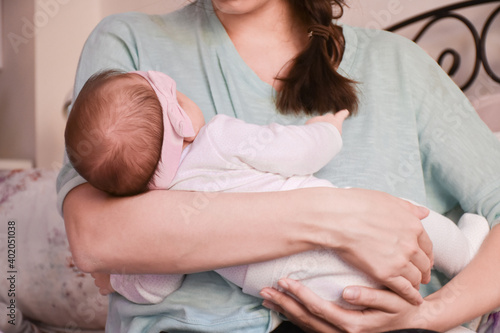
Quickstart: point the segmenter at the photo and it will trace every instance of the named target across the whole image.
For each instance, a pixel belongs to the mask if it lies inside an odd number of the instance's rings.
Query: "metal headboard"
[[[500,83],[500,75],[494,72],[488,61],[486,50],[487,35],[494,20],[500,14],[500,0],[475,0],[473,1],[463,1],[455,4],[442,7],[411,18],[387,28],[386,30],[394,32],[400,29],[411,25],[418,22],[422,22],[428,20],[413,39],[413,41],[418,42],[428,29],[437,22],[443,19],[448,18],[456,19],[465,25],[473,36],[476,50],[475,55],[474,69],[472,73],[465,83],[461,85],[461,90],[465,90],[470,87],[477,77],[479,73],[481,64],[482,64],[486,72],[495,82]],[[498,3],[499,6],[492,10],[482,27],[478,30],[471,21],[462,14],[455,12],[459,9],[481,5],[488,3]],[[451,56],[453,61],[448,73],[451,77],[455,74],[459,68],[461,63],[461,58],[459,53],[454,49],[450,48],[446,48],[438,57],[437,61],[441,66],[445,57]]]

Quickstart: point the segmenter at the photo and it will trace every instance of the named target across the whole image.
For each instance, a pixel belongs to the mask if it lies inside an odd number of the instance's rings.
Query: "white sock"
[[[478,251],[482,243],[490,230],[489,224],[485,218],[477,214],[465,213],[460,219],[457,224],[459,228],[465,235],[465,236],[469,241],[469,246],[471,254],[470,260],[472,259]]]

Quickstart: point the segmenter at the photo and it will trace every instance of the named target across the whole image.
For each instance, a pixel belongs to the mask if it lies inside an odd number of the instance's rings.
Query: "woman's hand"
[[[362,287],[349,287],[344,290],[343,298],[352,304],[367,308],[364,310],[347,310],[333,303],[323,299],[298,282],[290,279],[281,279],[278,285],[298,299],[296,300],[291,296],[271,288],[262,289],[261,296],[265,298],[263,305],[284,315],[291,321],[307,332],[337,333],[342,332],[379,332],[407,328],[427,328],[429,323],[424,316],[419,316],[419,312],[425,305],[412,305],[391,291],[374,289]]]
[[[82,184],[71,191],[65,198],[63,212],[68,237],[75,262],[80,269],[86,272],[119,272],[125,274],[169,274],[198,272],[217,268],[265,261],[322,247],[334,249],[343,259],[408,300],[416,304],[423,301],[417,290],[420,282],[429,282],[432,263],[432,245],[419,220],[428,215],[428,210],[381,192],[361,189],[309,188],[289,191],[254,193],[215,193],[208,195],[202,192],[166,191],[152,191],[132,197],[111,197],[87,184]],[[136,221],[147,221],[147,228]],[[144,257],[151,258],[145,263]],[[152,255],[150,248],[156,249]]]
[[[332,216],[337,218],[340,222],[333,225],[334,230],[329,233],[322,233],[332,238],[317,241],[325,247],[333,248],[347,262],[366,273],[378,282],[392,290],[411,303],[418,304],[423,301],[418,291],[420,283],[428,283],[430,279],[430,271],[433,263],[432,244],[420,221],[428,215],[428,209],[414,205],[409,202],[381,192],[353,188],[351,189],[342,189],[340,195],[336,195],[329,207],[324,208],[327,210],[334,206]],[[328,216],[328,210],[325,215]]]
[[[357,332],[384,331],[401,328],[423,328],[443,332],[491,311],[500,306],[500,292],[498,286],[500,275],[499,257],[500,247],[500,224],[492,229],[474,258],[461,272],[439,290],[425,298],[424,302],[417,306],[410,304],[392,292],[361,287],[349,287],[344,290],[343,296],[345,300],[354,305],[363,306],[369,309],[361,311],[353,311],[345,310],[320,298],[307,288],[295,281],[286,279],[279,283],[281,287],[296,298],[300,303],[290,296],[266,287],[261,294],[266,300],[265,305],[286,315],[292,322],[313,332],[336,332],[344,330]],[[286,286],[283,281],[287,282]]]
[[[104,273],[91,273],[91,276],[94,278],[95,282],[94,280],[95,285],[99,288],[99,293],[104,296],[114,292],[115,291],[112,286],[110,280],[110,274]]]

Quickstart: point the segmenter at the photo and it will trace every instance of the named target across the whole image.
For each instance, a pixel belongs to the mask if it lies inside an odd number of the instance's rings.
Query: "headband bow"
[[[180,162],[184,139],[186,137],[191,137],[196,135],[189,117],[178,103],[176,93],[176,84],[174,80],[162,72],[150,71],[135,71],[131,73],[140,75],[147,80],[155,92],[158,98],[162,108],[164,131],[160,159],[157,168],[155,181],[155,185],[150,187],[150,189],[167,189],[175,176]]]

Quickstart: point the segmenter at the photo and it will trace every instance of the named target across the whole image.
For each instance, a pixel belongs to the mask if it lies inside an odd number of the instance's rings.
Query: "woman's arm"
[[[82,270],[121,273],[186,273],[270,259],[322,246],[339,250],[347,260],[399,293],[414,301],[420,297],[412,286],[429,279],[431,244],[419,221],[428,213],[406,202],[378,192],[358,190],[311,189],[274,193],[220,194],[156,191],[133,197],[112,198],[86,184],[73,187],[82,182],[70,165],[66,165],[58,178],[59,204],[63,210],[69,240],[77,264]],[[97,71],[112,68],[128,71],[139,69],[141,64],[133,22],[137,23],[139,14],[125,14],[104,19],[89,37],[82,53],[75,83],[75,97],[89,76]]]
[[[428,319],[431,327],[438,331],[446,330],[475,318],[481,315],[489,312],[500,306],[500,290],[499,286],[500,276],[500,225],[496,225],[490,232],[477,255],[469,265],[458,275],[441,289],[425,299],[427,306],[418,312],[422,318]]]
[[[69,239],[76,264],[84,271],[104,271],[116,273],[187,273],[214,269],[220,267],[264,260],[310,249],[313,242],[307,234],[293,234],[301,226],[294,226],[292,219],[287,210],[273,208],[271,202],[284,207],[288,199],[286,193],[271,200],[272,193],[252,194],[245,195],[235,194],[171,191],[152,191],[132,197],[112,197],[86,183],[75,188],[66,197],[64,204],[64,218]],[[287,236],[276,237],[277,234],[283,234],[279,229],[279,218],[289,218]],[[259,213],[255,212],[255,207],[259,207]],[[251,200],[251,204],[241,204]],[[259,243],[270,245],[263,246]]]
[[[429,280],[431,243],[420,222],[428,212],[405,201],[380,192],[356,189],[340,189],[320,188],[268,193],[215,193],[168,191],[152,191],[138,196],[121,198],[112,197],[84,183],[70,191],[64,202],[64,217],[68,236],[75,261],[81,270],[120,273],[188,273],[272,259],[316,248],[320,246],[337,249],[345,259],[411,301],[416,302],[421,298],[414,287],[422,280]]]
[[[280,284],[286,290],[299,299],[302,303],[285,294],[269,288],[264,289],[263,293],[270,302],[265,301],[265,305],[284,314],[292,321],[301,327],[306,328],[310,331],[323,333],[344,331],[351,332],[364,332],[385,331],[408,328],[424,328],[443,332],[491,311],[500,306],[500,289],[498,283],[500,276],[500,226],[496,225],[491,231],[477,255],[469,265],[457,276],[437,292],[425,298],[424,302],[418,306],[410,304],[392,292],[361,287],[348,287],[344,293],[344,298],[351,303],[369,308],[368,310],[360,311],[345,310],[332,303],[325,301],[297,281],[283,280]],[[353,299],[346,298],[348,291],[352,292]],[[283,283],[287,283],[287,288]]]

